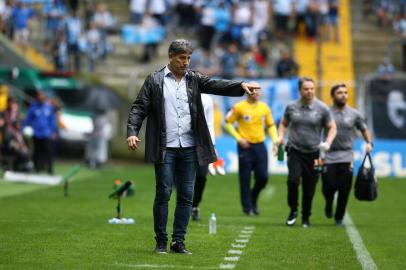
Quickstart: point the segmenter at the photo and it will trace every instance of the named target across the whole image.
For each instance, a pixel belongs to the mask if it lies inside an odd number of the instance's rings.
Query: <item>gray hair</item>
[[[190,53],[190,55],[193,51],[193,47],[191,42],[187,40],[183,39],[179,39],[172,41],[169,47],[168,52],[170,54],[177,55],[183,53]]]

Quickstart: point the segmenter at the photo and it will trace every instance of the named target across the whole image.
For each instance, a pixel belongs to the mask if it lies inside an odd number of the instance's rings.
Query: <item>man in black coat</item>
[[[184,241],[192,206],[193,192],[196,170],[198,165],[206,165],[215,161],[216,156],[205,118],[200,94],[203,93],[230,96],[242,96],[245,92],[249,94],[260,88],[258,84],[227,80],[213,79],[194,71],[188,70],[193,49],[189,41],[181,39],[172,42],[168,49],[169,64],[160,70],[154,72],[147,77],[130,111],[127,126],[127,142],[129,149],[136,150],[140,141],[138,135],[143,121],[147,116],[145,161],[155,163],[156,191],[153,210],[156,245],[155,252],[161,254],[167,252],[167,244],[168,238],[166,230],[168,213],[168,205],[174,181],[176,181],[177,191],[177,200],[173,228],[172,241],[170,247],[171,251],[178,253],[191,254],[185,247]]]

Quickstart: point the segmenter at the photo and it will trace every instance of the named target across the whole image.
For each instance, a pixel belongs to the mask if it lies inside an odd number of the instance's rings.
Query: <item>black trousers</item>
[[[34,137],[33,140],[34,145],[33,158],[35,170],[37,172],[39,172],[45,169],[48,173],[49,174],[53,174],[53,143],[51,139],[49,138],[38,138]]]
[[[287,183],[288,187],[288,204],[291,210],[296,212],[298,209],[299,186],[302,181],[302,219],[308,219],[311,215],[311,210],[312,202],[319,174],[319,171],[315,167],[315,160],[319,158],[319,151],[314,152],[310,153],[304,153],[296,150],[291,148],[287,151],[288,157],[287,163],[288,165],[288,179]]]
[[[207,180],[208,166],[206,165],[204,166],[199,166],[196,173],[196,178],[194,187],[194,191],[192,207],[198,207],[199,203],[201,202],[205,186]]]
[[[333,164],[326,164],[324,167],[322,177],[322,191],[327,204],[332,204],[334,199],[334,194],[338,191],[337,204],[335,214],[335,220],[342,220],[344,216],[348,199],[352,184],[353,171],[351,163],[335,163]]]
[[[238,144],[239,166],[240,196],[241,204],[244,212],[249,212],[255,208],[257,208],[257,203],[260,192],[264,189],[268,181],[268,158],[267,151],[266,147],[264,143],[257,143],[255,144],[250,144],[250,147],[247,149],[243,149]],[[251,189],[251,175],[253,171],[254,173],[255,183]]]

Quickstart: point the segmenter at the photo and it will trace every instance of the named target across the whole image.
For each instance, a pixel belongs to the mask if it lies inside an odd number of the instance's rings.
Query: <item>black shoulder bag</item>
[[[372,162],[372,159],[369,153],[367,153],[364,158],[360,167],[358,171],[355,183],[355,196],[357,200],[364,201],[372,201],[376,200],[378,195],[377,192],[377,179],[375,175],[375,168]],[[365,167],[365,162],[367,158],[369,159],[370,167]]]

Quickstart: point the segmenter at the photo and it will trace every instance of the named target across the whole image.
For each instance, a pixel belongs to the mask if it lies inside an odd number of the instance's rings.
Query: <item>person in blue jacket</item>
[[[55,140],[57,136],[57,119],[54,106],[49,103],[47,99],[47,95],[40,90],[37,95],[37,100],[30,107],[23,123],[23,129],[29,125],[33,131],[33,144],[34,146],[33,155],[34,166],[36,173],[46,169],[47,173],[53,175],[53,140]]]

